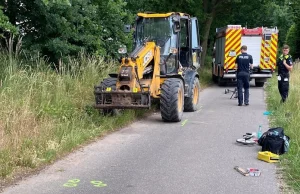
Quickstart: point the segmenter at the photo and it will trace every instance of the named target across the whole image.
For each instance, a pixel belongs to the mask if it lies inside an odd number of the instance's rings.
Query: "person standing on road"
[[[278,86],[279,92],[281,96],[281,103],[283,103],[287,100],[289,91],[289,80],[290,76],[289,73],[292,69],[293,67],[292,62],[292,58],[290,54],[289,56],[289,47],[288,45],[284,45],[282,51],[282,53],[279,58],[277,62],[278,72]]]
[[[247,46],[245,45],[244,44],[241,48],[241,54],[237,56],[236,61],[237,75],[237,79],[238,99],[238,106],[242,106],[243,102],[243,87],[244,89],[244,103],[247,107],[249,104],[249,91],[250,83],[249,85],[250,75],[250,67],[252,70],[253,66],[253,59],[251,55],[247,54]]]

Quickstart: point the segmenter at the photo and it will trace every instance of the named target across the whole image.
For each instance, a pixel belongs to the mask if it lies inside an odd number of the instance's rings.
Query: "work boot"
[[[280,101],[281,105],[283,102],[284,104],[286,100],[285,99],[281,99]]]

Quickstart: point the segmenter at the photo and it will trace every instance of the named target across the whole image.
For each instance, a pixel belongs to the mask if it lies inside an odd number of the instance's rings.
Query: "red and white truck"
[[[219,84],[220,86],[224,85],[228,82],[236,80],[236,69],[235,64],[236,56],[240,54],[242,45],[246,45],[248,49],[247,53],[253,56],[253,69],[250,75],[250,79],[255,79],[255,85],[258,87],[263,87],[268,78],[271,78],[274,71],[276,67],[276,60],[278,37],[278,30],[276,27],[272,28],[263,27],[259,27],[251,29],[245,28],[240,25],[228,25],[225,27],[216,29],[216,38],[213,55],[212,72],[212,76],[213,80]]]

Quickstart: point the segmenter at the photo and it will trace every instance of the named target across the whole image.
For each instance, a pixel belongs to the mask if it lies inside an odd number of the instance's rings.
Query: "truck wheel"
[[[226,83],[223,78],[219,76],[218,79],[218,85],[221,86],[225,86],[226,84]]]
[[[106,88],[111,87],[112,91],[116,90],[116,88],[117,78],[106,78],[100,83],[100,87],[101,87],[105,90]],[[117,115],[119,112],[119,110],[117,109],[103,109],[102,112],[104,115]],[[97,100],[96,98],[96,102],[97,104]],[[108,98],[107,100],[109,100]]]
[[[213,73],[212,77],[212,81],[215,83],[219,82],[218,81],[217,75],[216,77]]]
[[[184,107],[184,91],[183,82],[181,79],[175,78],[168,78],[170,79],[166,79],[162,85],[161,89],[160,102],[160,107],[162,119],[167,122],[177,122],[181,121],[182,116]]]
[[[194,79],[194,81],[191,87],[192,89],[192,93],[191,97],[185,97],[184,102],[184,111],[188,112],[192,112],[196,111],[199,100],[200,85],[199,80],[196,76]]]
[[[255,80],[255,86],[258,87],[263,87],[265,82],[256,82]]]
[[[220,69],[218,66],[218,75],[216,79],[217,79],[217,82],[219,86],[225,86],[226,84],[226,83],[222,77],[220,75]]]
[[[214,75],[214,66],[212,63],[212,81],[215,83],[217,83],[218,80],[216,75]]]

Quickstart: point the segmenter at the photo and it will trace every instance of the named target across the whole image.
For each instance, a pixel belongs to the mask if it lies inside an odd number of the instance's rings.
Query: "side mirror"
[[[124,32],[126,33],[130,33],[131,31],[131,25],[124,25]]]
[[[174,21],[173,24],[173,29],[175,33],[180,32],[181,28],[180,23],[180,21]]]
[[[118,52],[120,54],[126,54],[127,52],[127,47],[124,45],[120,45],[120,49],[119,47]]]

